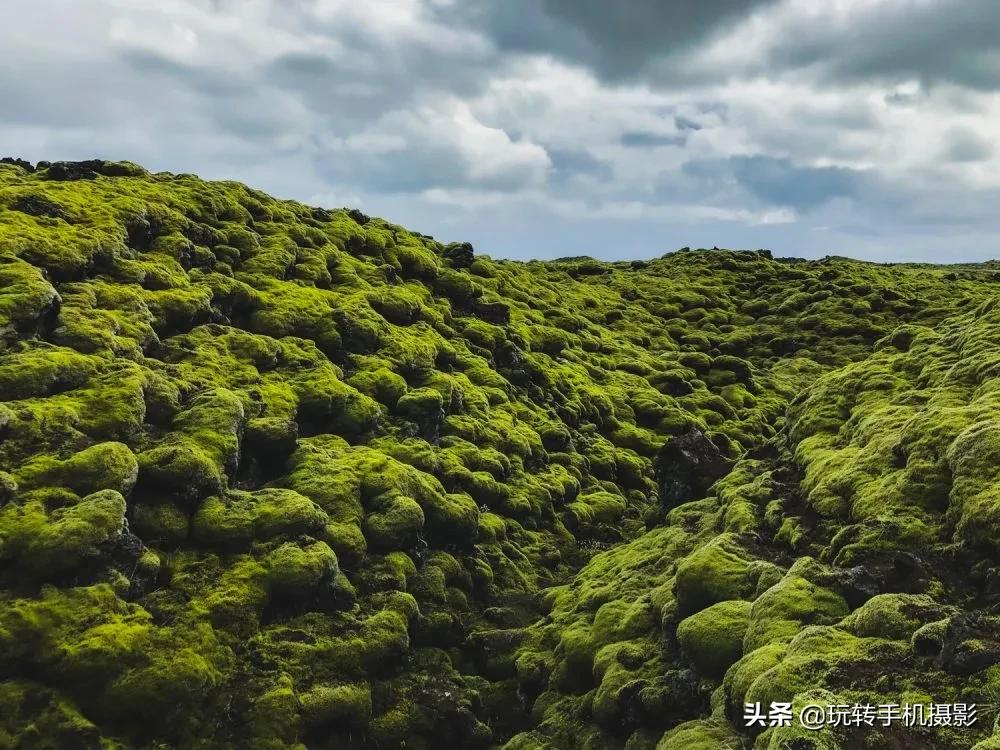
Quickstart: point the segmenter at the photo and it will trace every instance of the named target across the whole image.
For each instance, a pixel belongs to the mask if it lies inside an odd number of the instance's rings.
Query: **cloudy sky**
[[[1000,1],[993,0],[278,0],[2,0],[0,21],[0,154],[52,160],[98,157],[135,160],[150,168],[244,181],[271,193],[329,207],[349,205],[446,240],[471,240],[479,252],[520,258],[587,254],[609,259],[651,257],[682,246],[770,248],[778,254],[811,257],[834,254],[883,260],[978,260],[1000,256]]]

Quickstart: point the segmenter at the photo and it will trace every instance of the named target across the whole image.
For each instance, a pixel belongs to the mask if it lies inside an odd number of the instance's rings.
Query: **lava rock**
[[[147,174],[145,170],[136,165],[125,162],[113,162],[96,159],[80,161],[39,162],[38,169],[45,168],[45,178],[52,180],[66,181],[85,180],[93,180],[100,176],[115,177],[141,176]]]
[[[357,209],[349,209],[346,214],[358,224],[363,226],[370,222],[370,217]]]
[[[948,622],[938,660],[940,667],[951,674],[962,675],[971,675],[1000,663],[1000,617],[990,616],[978,611],[959,614]]]
[[[444,248],[443,255],[451,264],[454,268],[465,268],[472,264],[474,256],[474,250],[472,245],[467,242],[454,242],[449,244]]]
[[[0,158],[0,164],[8,164],[20,167],[30,173],[35,173],[35,167],[28,161],[19,158],[9,157]]]
[[[669,439],[656,457],[656,473],[661,502],[670,507],[703,496],[714,482],[729,472],[731,463],[712,440],[695,426],[687,432]]]
[[[510,307],[506,303],[500,302],[484,302],[478,301],[473,304],[473,313],[478,317],[488,322],[498,325],[508,325],[510,322]]]
[[[11,209],[29,215],[38,217],[59,218],[67,219],[68,215],[64,208],[50,199],[40,195],[24,195],[15,199],[11,205]]]

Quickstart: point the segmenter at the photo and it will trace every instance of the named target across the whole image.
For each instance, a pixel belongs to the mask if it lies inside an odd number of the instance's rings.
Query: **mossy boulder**
[[[842,596],[834,591],[819,585],[800,575],[793,568],[782,580],[763,593],[754,601],[750,611],[750,622],[744,641],[744,650],[751,651],[774,641],[794,637],[804,625],[838,623],[848,612],[848,607]]]
[[[700,720],[684,723],[667,732],[655,746],[655,750],[713,750],[726,747],[741,742],[739,735],[729,726],[723,723]]]
[[[174,444],[164,445],[138,454],[139,472],[137,493],[175,500],[185,506],[191,506],[205,496],[221,492],[224,485],[224,476],[220,468],[204,450],[197,446],[186,442],[179,442]]]
[[[23,336],[29,336],[39,331],[58,311],[62,301],[59,294],[46,278],[42,270],[21,259],[5,254],[0,256],[0,344],[5,345]]]
[[[726,670],[722,688],[726,703],[726,711],[731,720],[738,720],[742,715],[747,693],[759,678],[778,665],[787,652],[787,644],[783,642],[775,642],[747,652]]]
[[[604,491],[599,491],[580,495],[572,502],[565,505],[567,526],[581,535],[585,536],[594,532],[599,524],[615,523],[626,510],[626,502],[623,496]]]
[[[434,423],[440,421],[444,414],[443,406],[445,402],[440,392],[432,388],[417,388],[406,393],[397,400],[396,407],[397,412],[421,424]]]
[[[372,718],[372,695],[370,686],[364,683],[350,683],[337,685],[317,685],[300,696],[302,716],[305,723],[310,728],[322,727],[330,724],[349,727],[357,730],[364,729]]]
[[[733,535],[722,535],[703,546],[680,562],[677,568],[675,590],[678,612],[683,615],[695,613],[716,603],[748,596],[752,592],[749,559]]]
[[[323,542],[316,542],[303,546],[289,542],[283,544],[268,554],[265,560],[268,581],[274,596],[291,599],[300,598],[314,592],[322,583],[331,583],[336,577],[339,570],[337,558],[333,551]]]
[[[225,548],[236,548],[249,546],[252,541],[317,532],[324,527],[328,516],[308,498],[290,489],[267,488],[251,492],[231,491],[223,495],[206,498],[192,518],[191,528],[195,539]]]
[[[870,599],[839,622],[841,627],[860,637],[872,637],[907,641],[926,623],[940,620],[949,610],[927,595],[889,594],[880,594]]]
[[[386,493],[373,499],[370,504],[371,512],[366,516],[363,530],[369,546],[379,550],[393,550],[404,549],[416,544],[419,535],[423,529],[425,518],[423,508],[413,499],[400,494]]]
[[[715,678],[721,678],[731,664],[738,660],[743,654],[743,641],[750,619],[751,602],[739,600],[729,600],[712,605],[681,621],[677,628],[677,639],[683,655],[701,674]]]
[[[84,384],[97,369],[97,363],[94,358],[63,347],[31,349],[10,353],[0,358],[0,392],[8,399],[19,399],[44,396],[76,388]]]
[[[126,445],[119,443],[101,443],[79,452],[64,460],[44,456],[23,466],[18,473],[18,485],[24,490],[47,485],[56,485],[66,487],[81,495],[85,495],[105,489],[111,489],[123,495],[130,493],[138,478],[139,464],[133,453]]]
[[[35,579],[48,580],[81,568],[103,556],[103,547],[121,535],[125,528],[126,501],[117,490],[101,490],[84,497],[74,504],[47,511],[41,503],[29,502],[23,505],[8,504],[0,510],[0,558],[16,563],[23,574]]]
[[[17,494],[18,488],[17,482],[13,476],[6,472],[0,472],[0,506],[1,506],[13,500]]]
[[[176,504],[167,502],[152,504],[139,504],[132,509],[130,525],[138,535],[152,543],[169,547],[175,545],[187,539],[189,532],[191,520],[187,512]]]
[[[348,379],[347,383],[361,392],[371,397],[390,409],[395,408],[400,399],[407,391],[407,384],[405,379],[400,375],[385,367],[380,367],[376,369],[360,371]]]

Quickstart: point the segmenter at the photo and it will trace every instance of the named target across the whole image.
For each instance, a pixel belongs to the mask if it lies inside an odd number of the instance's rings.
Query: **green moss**
[[[245,431],[245,448],[252,451],[259,456],[261,461],[270,464],[279,463],[290,455],[295,449],[298,435],[298,426],[294,421],[279,417],[264,417],[251,419],[247,423]]]
[[[721,678],[731,664],[739,659],[743,652],[743,639],[749,623],[751,604],[745,601],[734,600],[717,603],[681,621],[677,628],[677,638],[683,655],[700,673],[710,677]]]
[[[18,486],[16,481],[12,475],[6,472],[0,472],[0,506],[12,501],[15,497],[18,490]]]
[[[169,547],[181,543],[188,537],[190,525],[190,518],[180,507],[172,503],[159,503],[154,505],[144,504],[133,507],[130,525],[141,537],[156,545]]]
[[[433,388],[418,388],[407,393],[399,398],[396,405],[396,410],[401,414],[421,423],[430,420],[437,420],[443,413],[443,399],[441,394]]]
[[[626,506],[625,499],[618,495],[602,491],[579,495],[576,501],[566,504],[566,522],[568,527],[582,535],[592,534],[597,525],[604,523],[613,523],[619,519],[624,512]]]
[[[948,634],[949,619],[942,619],[925,624],[914,631],[911,640],[911,647],[914,652],[921,655],[935,655],[941,652]]]
[[[139,477],[137,492],[161,498],[174,499],[184,505],[191,505],[206,495],[219,493],[223,486],[223,474],[205,451],[191,444],[178,443],[157,447],[138,455]]]
[[[683,614],[695,613],[713,604],[746,596],[752,591],[748,560],[734,537],[730,535],[722,535],[700,548],[681,562],[677,569],[675,591],[679,612]]]
[[[36,332],[46,317],[56,309],[60,301],[59,295],[55,289],[46,279],[42,270],[20,259],[6,254],[0,256],[0,340],[5,344],[18,338],[22,335]]]
[[[86,717],[72,701],[32,683],[8,681],[0,685],[0,704],[2,711],[0,722],[0,743],[13,747],[20,744],[55,747],[76,744],[83,746],[99,743],[101,735],[99,727]]]
[[[939,620],[947,610],[939,604],[931,597],[926,595],[880,594],[872,598],[841,621],[839,626],[860,637],[873,637],[908,641],[926,622]]]
[[[384,367],[376,369],[360,371],[348,379],[347,383],[359,391],[371,397],[389,408],[394,408],[407,390],[406,380],[401,376]]]
[[[723,688],[728,715],[732,717],[742,716],[744,706],[747,701],[747,693],[759,678],[778,665],[787,651],[787,644],[780,642],[775,642],[746,653],[727,670],[723,683]]]
[[[199,634],[203,642],[199,644],[197,639],[185,644],[173,638],[160,638],[160,648],[150,649],[150,659],[143,665],[126,671],[109,685],[102,701],[106,712],[131,720],[147,721],[161,727],[181,710],[191,710],[204,700],[221,679],[220,667],[224,658],[213,638],[202,629]]]
[[[203,502],[192,519],[191,528],[195,539],[212,545],[229,548],[247,546],[255,539],[266,540],[281,536],[292,536],[304,533],[317,532],[322,529],[327,518],[326,514],[308,498],[292,490],[275,488],[267,488],[252,492],[230,491],[222,497],[210,497]]]
[[[847,614],[848,608],[843,598],[835,592],[816,584],[798,573],[794,566],[783,579],[763,593],[754,602],[750,611],[750,623],[745,636],[744,647],[749,652],[774,641],[794,636],[803,625],[835,623]]]
[[[340,523],[332,522],[326,524],[318,535],[335,551],[339,558],[352,565],[360,561],[364,556],[367,549],[367,543],[361,529],[356,525],[349,523]]]
[[[294,685],[288,676],[284,675],[274,687],[256,698],[249,712],[249,728],[252,738],[251,743],[252,747],[269,748],[290,747],[297,735],[300,719],[300,709],[299,700],[294,691]]]
[[[370,501],[371,511],[366,517],[363,529],[368,545],[375,549],[383,550],[404,549],[414,545],[424,525],[424,513],[420,505],[413,499],[402,495],[394,495],[390,493],[385,493]]]
[[[320,584],[333,582],[339,570],[336,556],[329,546],[322,542],[316,542],[304,547],[291,543],[286,543],[269,553],[264,562],[267,569],[267,578],[274,595],[286,598],[299,598],[313,592]]]
[[[121,443],[102,443],[86,449],[63,461],[45,456],[27,464],[18,470],[17,481],[23,491],[46,485],[64,486],[82,495],[106,489],[114,490],[120,494],[127,495],[134,485],[138,476],[139,465],[131,450]]]
[[[102,490],[84,497],[75,504],[48,512],[40,502],[29,502],[24,505],[8,505],[0,510],[0,558],[18,565],[22,575],[41,580],[48,580],[82,567],[92,560],[101,557],[101,547],[122,534],[124,528],[126,504],[121,494],[114,490]]]
[[[95,358],[80,354],[71,349],[59,347],[45,347],[12,352],[0,359],[0,390],[7,398],[18,399],[49,395],[55,392],[75,388],[84,384],[97,368]]]
[[[804,745],[815,750],[840,750],[844,743],[837,737],[837,730],[827,726],[816,729],[807,729],[794,720],[790,725],[766,730],[758,739],[755,745],[767,750],[782,750]],[[792,703],[793,717],[803,706],[814,704],[823,706],[832,705],[841,705],[847,702],[838,695],[827,690],[817,689],[798,696]]]
[[[712,750],[729,746],[737,746],[741,741],[738,735],[730,727],[724,724],[698,720],[682,724],[666,733],[656,746],[656,750]]]
[[[372,701],[371,688],[366,684],[345,684],[341,685],[317,685],[300,696],[303,719],[307,726],[313,728],[331,724],[344,725],[357,729],[366,727],[372,716]]]

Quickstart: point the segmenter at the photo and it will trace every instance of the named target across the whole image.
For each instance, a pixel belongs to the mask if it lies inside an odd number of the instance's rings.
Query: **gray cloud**
[[[626,131],[621,135],[620,140],[621,144],[627,147],[640,148],[645,148],[665,146],[683,146],[687,139],[684,134],[670,135],[640,131]],[[688,129],[698,129],[696,127]]]
[[[681,131],[701,130],[702,126],[696,121],[692,119],[684,117],[675,117],[675,126]]]
[[[755,9],[771,5],[774,0],[632,0],[626,4],[602,0],[512,0],[502,3],[477,0],[465,9],[466,16],[487,32],[502,49],[549,53],[590,67],[604,77],[611,79],[625,79],[641,75],[653,60],[671,56],[694,47],[707,36],[744,18]]]
[[[608,81],[639,78],[662,82],[702,82],[734,71],[693,64],[689,56],[708,40],[733,33],[728,43],[739,47],[761,26],[770,31],[768,45],[744,62],[746,74],[769,75],[784,71],[816,70],[828,82],[865,80],[875,77],[896,81],[910,76],[930,83],[951,82],[993,91],[1000,85],[1000,5],[993,0],[938,0],[923,3],[888,0],[839,7],[834,4],[769,0],[640,0],[628,3],[610,3],[603,0],[512,0],[502,4],[476,0],[459,14],[477,24],[501,49],[545,53],[588,67]],[[752,17],[760,21],[755,30],[743,25]]]
[[[791,67],[799,69],[815,66],[822,71],[826,81],[865,80],[875,77],[897,80],[910,77],[932,84],[945,82],[992,90],[1000,87],[1000,5],[992,0],[939,0],[930,3],[877,2],[863,7],[842,22],[814,23],[806,16],[790,16],[762,63],[764,69]]]
[[[794,165],[790,160],[763,156],[732,158],[729,165],[734,178],[759,198],[770,204],[784,205],[802,209],[812,208],[837,198],[850,198],[863,191],[868,178],[864,173],[857,170],[833,167],[804,167]]]
[[[988,160],[994,153],[993,144],[985,137],[966,127],[954,127],[946,135],[947,142],[945,158],[953,162],[978,162]]]
[[[387,138],[399,138],[399,146],[385,152],[379,148],[364,150],[364,137],[346,142],[343,148],[323,153],[317,163],[321,174],[335,184],[350,185],[354,188],[381,193],[415,193],[436,188],[474,188],[479,190],[509,192],[542,180],[551,162],[543,149],[511,141],[499,147],[511,149],[508,159],[485,172],[477,162],[479,153],[458,148],[446,139],[434,140],[423,136],[419,131],[395,131]]]
[[[613,171],[610,165],[605,161],[600,160],[584,150],[549,148],[547,152],[552,163],[553,175],[556,179],[569,180],[582,176],[602,181],[610,181],[613,177]]]

